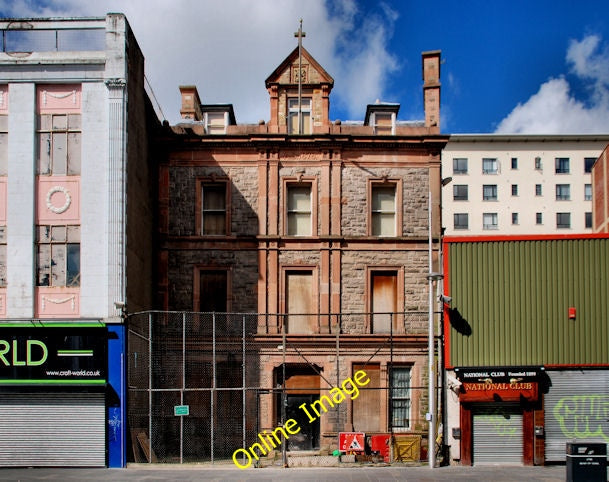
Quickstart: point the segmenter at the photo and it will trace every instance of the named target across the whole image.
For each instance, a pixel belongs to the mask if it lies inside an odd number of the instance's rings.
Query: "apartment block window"
[[[591,157],[593,158],[587,157],[585,158],[584,159],[584,167],[585,173],[590,173],[592,172],[592,168],[597,158]]]
[[[516,184],[512,184],[511,187],[511,195],[514,196],[518,196],[518,185]]]
[[[453,215],[454,223],[454,229],[457,230],[465,230],[469,229],[468,220],[468,213],[456,213]]]
[[[536,225],[542,225],[543,223],[543,214],[541,212],[537,212],[536,215]]]
[[[535,195],[537,196],[541,196],[542,194],[542,185],[540,184],[536,184],[535,187]]]
[[[411,377],[411,371],[410,367],[391,366],[390,371],[390,381],[391,385],[390,402],[390,419],[392,428],[408,428],[410,425],[410,413],[411,399],[410,395]]]
[[[535,160],[535,170],[542,170],[542,161],[540,157],[536,157]]]
[[[7,226],[0,226],[0,287],[7,287]]]
[[[568,184],[557,184],[556,187],[556,200],[570,200],[570,185]]]
[[[556,216],[557,228],[562,229],[570,228],[571,226],[571,214],[569,213],[557,213]]]
[[[558,174],[568,174],[570,171],[570,159],[561,157],[559,158],[555,158],[555,173]]]
[[[300,109],[299,106],[298,98],[288,98],[288,134],[311,134],[312,130],[311,107],[311,98],[301,98]],[[301,120],[299,121],[299,115]]]
[[[454,185],[453,186],[453,200],[467,201],[468,199],[468,185],[462,185],[456,184]]]
[[[515,170],[518,169],[518,159],[514,157],[512,157],[511,160],[511,169]]]
[[[199,185],[201,212],[200,231],[201,235],[208,236],[222,236],[227,235],[229,231],[228,204],[228,182],[215,182],[199,181]]]
[[[498,214],[496,213],[483,213],[483,229],[486,230],[494,230],[498,229]]]
[[[585,228],[592,228],[592,212],[586,212],[585,215]]]
[[[496,201],[497,199],[497,185],[483,185],[483,200],[488,201]]]
[[[80,226],[64,225],[42,225],[37,227],[36,248],[37,273],[36,286],[75,287],[80,285]]]
[[[498,172],[498,166],[497,159],[495,158],[483,158],[482,163],[482,168],[483,174],[497,174]]]
[[[519,218],[518,213],[512,213],[512,224],[514,225],[518,225],[519,223]]]
[[[374,112],[371,116],[372,123],[374,132],[377,135],[391,135],[395,133],[395,115],[391,113]]]
[[[396,236],[396,184],[373,184],[371,188],[371,234],[374,236]]]
[[[80,175],[81,169],[81,114],[40,114],[37,119],[38,123],[37,136],[38,140],[37,165],[37,174],[61,176],[70,175]]]
[[[590,184],[585,184],[584,189],[584,200],[587,201],[591,201],[592,199],[592,185]]]
[[[466,158],[453,158],[453,174],[467,174],[468,170],[468,159]]]
[[[312,220],[311,183],[306,183],[302,184],[287,184],[287,235],[296,236],[311,236],[312,232]]]

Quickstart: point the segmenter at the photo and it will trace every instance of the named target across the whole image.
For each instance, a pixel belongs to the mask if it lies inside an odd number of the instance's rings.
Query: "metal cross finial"
[[[297,36],[299,40],[299,44],[300,46],[303,37],[306,37],[306,33],[302,31],[302,25],[303,21],[301,18],[300,21],[299,30],[293,34],[296,38]]]

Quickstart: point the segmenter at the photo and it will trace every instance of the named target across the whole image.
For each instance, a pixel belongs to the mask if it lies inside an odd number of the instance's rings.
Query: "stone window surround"
[[[207,176],[205,177],[197,177],[196,182],[195,223],[195,230],[196,236],[205,237],[220,237],[223,235],[211,234],[204,234],[202,231],[202,206],[203,208],[202,190],[205,184],[225,184],[225,193],[226,197],[225,202],[226,217],[225,218],[226,226],[224,236],[230,236],[231,230],[231,180],[227,177],[223,177]]]
[[[310,185],[311,189],[311,232],[310,236],[293,236],[296,237],[316,237],[318,234],[318,196],[317,177],[311,176],[302,176],[294,177],[282,177],[281,181],[282,195],[282,231],[283,235],[288,236],[288,198],[287,194],[290,186]]]
[[[401,178],[369,178],[367,188],[367,235],[370,236],[381,237],[373,234],[372,223],[372,195],[373,187],[380,186],[384,186],[388,187],[392,185],[395,186],[395,202],[396,218],[395,235],[391,237],[401,237],[403,234],[403,184]]]

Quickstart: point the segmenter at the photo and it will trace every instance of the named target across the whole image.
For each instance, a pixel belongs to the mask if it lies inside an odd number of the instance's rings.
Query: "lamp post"
[[[435,391],[435,371],[434,367],[435,339],[434,304],[433,282],[443,278],[443,274],[433,272],[433,263],[432,256],[433,252],[432,223],[432,194],[429,190],[428,197],[428,258],[429,272],[427,276],[429,297],[428,308],[428,404],[429,408],[426,417],[429,424],[428,429],[428,461],[430,469],[435,467],[435,443],[436,437],[435,420],[436,416]]]

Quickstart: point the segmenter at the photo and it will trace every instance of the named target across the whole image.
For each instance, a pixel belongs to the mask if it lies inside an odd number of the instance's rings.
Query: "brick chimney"
[[[181,86],[179,87],[181,94],[181,107],[180,112],[182,119],[188,119],[196,121],[202,120],[201,103],[196,86]]]
[[[440,64],[441,50],[422,52],[422,63],[424,104],[425,118],[425,125],[438,133],[440,132]]]

